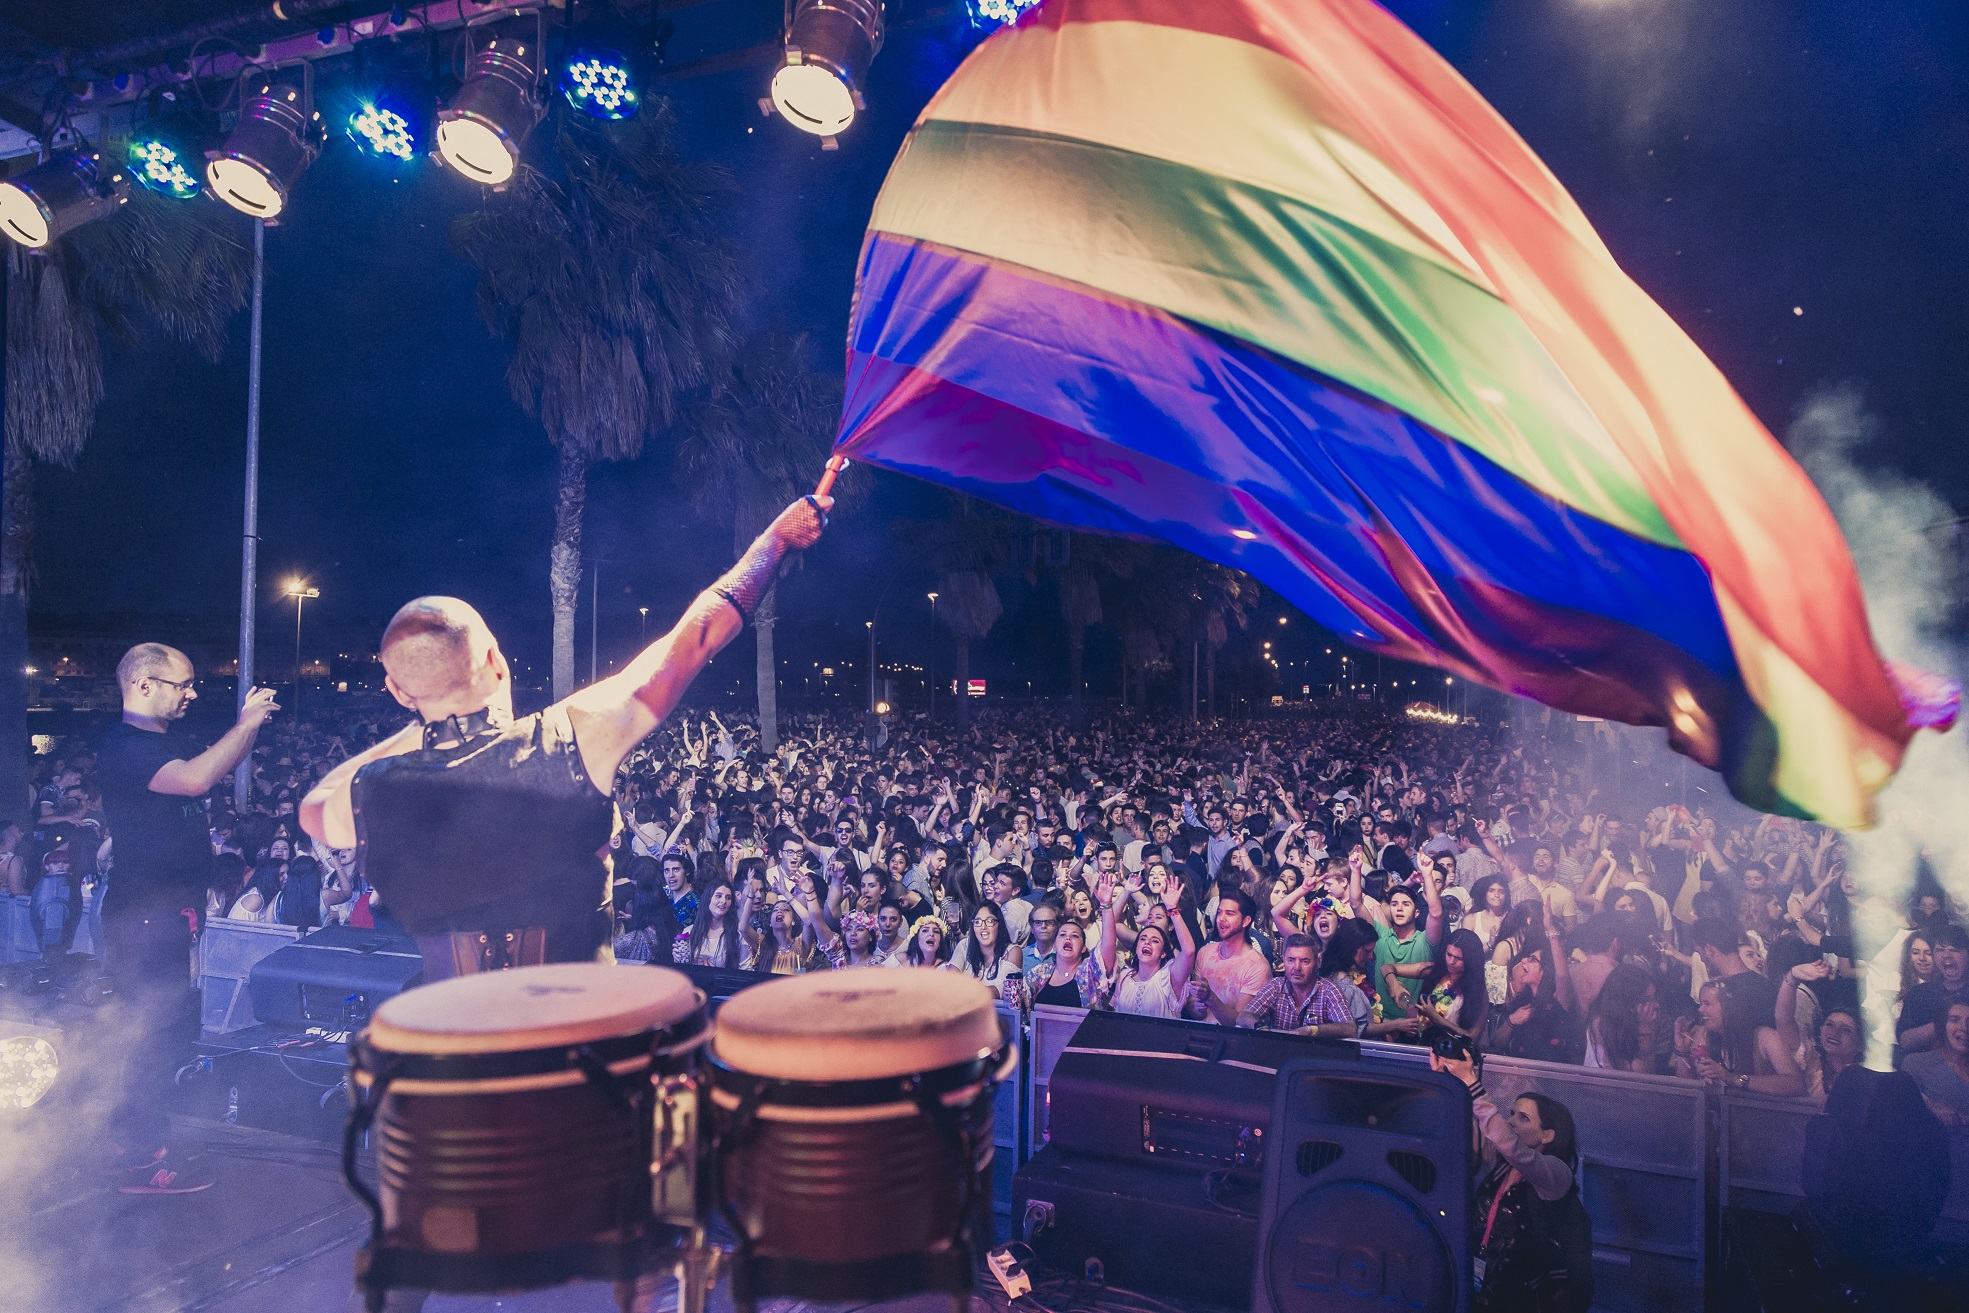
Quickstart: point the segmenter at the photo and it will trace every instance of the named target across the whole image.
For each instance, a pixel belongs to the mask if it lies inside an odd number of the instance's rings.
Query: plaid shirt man
[[[1343,992],[1329,979],[1318,979],[1303,1005],[1295,1001],[1289,979],[1280,975],[1263,987],[1244,1010],[1256,1019],[1259,1028],[1291,1032],[1320,1024],[1335,1023],[1355,1024],[1355,1019]]]

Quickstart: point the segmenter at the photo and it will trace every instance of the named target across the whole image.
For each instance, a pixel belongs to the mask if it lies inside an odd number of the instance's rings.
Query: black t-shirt
[[[174,760],[191,760],[205,748],[178,728],[158,733],[121,722],[104,735],[97,768],[106,818],[113,838],[113,872],[105,906],[111,912],[174,910],[181,906],[203,907],[204,890],[213,860],[205,799],[151,792],[148,785],[162,766]]]
[[[1943,1021],[1951,1004],[1959,1001],[1969,1002],[1969,987],[1952,989],[1939,979],[1912,987],[1905,994],[1896,1030],[1896,1039],[1910,1029]]]

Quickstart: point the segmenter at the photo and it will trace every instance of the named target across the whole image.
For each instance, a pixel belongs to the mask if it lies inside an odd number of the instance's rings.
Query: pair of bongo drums
[[[675,1271],[681,1313],[700,1311],[722,1260],[729,1260],[733,1303],[747,1310],[762,1296],[871,1300],[930,1290],[967,1295],[989,1234],[994,1091],[1016,1064],[1017,1042],[1003,1030],[989,989],[957,973],[856,971],[779,978],[734,995],[711,1023],[704,996],[684,974],[663,968],[563,963],[449,979],[389,999],[350,1047],[352,1108],[342,1144],[345,1179],[372,1215],[372,1236],[357,1258],[357,1280],[374,1311],[395,1287],[468,1294],[533,1289],[579,1280],[612,1281],[625,1311],[653,1273]],[[374,1188],[358,1172],[359,1147],[372,1130],[377,1154]]]

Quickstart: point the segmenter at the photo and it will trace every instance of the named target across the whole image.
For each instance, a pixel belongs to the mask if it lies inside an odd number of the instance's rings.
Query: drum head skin
[[[701,999],[687,975],[664,968],[574,963],[531,966],[454,978],[401,993],[378,1007],[367,1034],[371,1047],[391,1052],[424,1055],[496,1054],[581,1044],[665,1028],[691,1015]]]
[[[952,972],[855,970],[788,976],[747,989],[728,999],[718,1014],[713,1047],[719,1060],[737,1071],[770,1079],[822,1082],[889,1078],[931,1071],[990,1056],[1004,1044],[991,989],[967,976]]]

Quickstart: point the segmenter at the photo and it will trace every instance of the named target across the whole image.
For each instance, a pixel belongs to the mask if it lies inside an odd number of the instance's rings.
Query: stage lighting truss
[[[274,220],[285,210],[295,184],[322,150],[326,133],[314,103],[312,67],[303,63],[299,87],[274,78],[264,71],[241,75],[239,119],[221,147],[208,155],[206,179],[214,195],[236,210],[261,219]]]
[[[1039,0],[966,0],[966,6],[974,26],[986,30],[1014,23],[1026,13],[1038,6]]]
[[[831,141],[850,125],[864,105],[862,90],[868,69],[884,40],[882,0],[788,0],[784,56],[771,82],[769,106],[795,127]]]
[[[130,189],[126,170],[105,163],[100,152],[91,150],[64,150],[0,185],[0,230],[18,244],[33,249],[43,248],[67,232],[109,214],[127,201]]]
[[[640,97],[631,65],[625,57],[613,50],[589,48],[572,54],[563,62],[557,82],[559,89],[571,107],[597,118],[619,121],[632,115],[640,108]]]
[[[436,146],[440,160],[470,179],[495,188],[506,184],[516,171],[524,142],[545,114],[546,104],[541,89],[544,75],[545,20],[543,11],[535,11],[531,35],[521,36],[503,32],[471,55],[462,86],[437,115]]]
[[[349,116],[346,133],[359,149],[374,156],[406,163],[414,158],[416,151],[415,132],[406,116],[389,107],[364,102]]]

